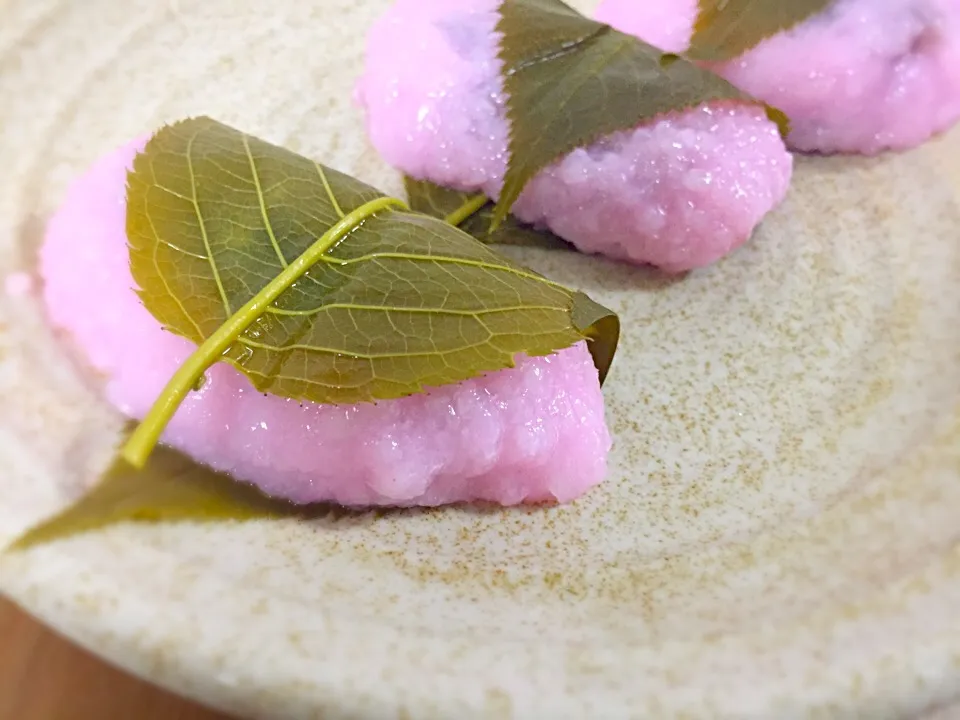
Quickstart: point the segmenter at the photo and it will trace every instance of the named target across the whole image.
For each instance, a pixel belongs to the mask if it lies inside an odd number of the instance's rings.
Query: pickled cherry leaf
[[[224,360],[246,375],[257,390],[301,401],[348,404],[397,398],[513,366],[517,354],[546,355],[593,337],[599,328],[579,325],[583,296],[506,259],[454,226],[421,213],[355,179],[208,118],[194,118],[160,129],[136,158],[128,176],[127,229],[132,274],[144,307],[167,329],[196,343],[199,348],[179,369],[122,451],[129,462],[140,468],[178,406],[211,364]],[[597,365],[602,377],[613,355]]]
[[[497,30],[500,35],[499,55],[507,101],[507,118],[510,126],[508,167],[494,217],[494,227],[505,220],[527,183],[540,171],[567,154],[612,133],[629,130],[667,113],[688,110],[712,101],[764,105],[720,77],[682,57],[667,54],[637,38],[585,17],[559,0],[505,0],[500,4]],[[785,116],[769,107],[766,112],[785,130]]]
[[[302,508],[269,498],[253,487],[236,481],[228,475],[218,473],[167,447],[160,447],[151,456],[143,468],[135,468],[122,458],[118,458],[93,488],[68,508],[31,528],[10,545],[9,550],[21,550],[121,523],[244,521],[275,518],[301,512]]]
[[[490,230],[495,203],[482,195],[454,190],[426,181],[405,177],[404,182],[408,203],[411,209],[452,223],[484,244],[539,248],[555,250],[573,250],[573,246],[548,230],[536,228],[520,221],[511,214],[494,230]]]
[[[698,13],[690,46],[685,54],[694,60],[714,62],[728,60],[739,56],[773,35],[789,29],[826,10],[836,0],[699,0]]]
[[[571,244],[548,231],[538,230],[522,223],[511,215],[494,231],[489,230],[495,204],[483,196],[446,188],[427,181],[414,180],[406,175],[404,183],[411,209],[452,222],[484,243],[551,249],[574,250]],[[600,383],[604,382],[619,340],[619,320],[617,315],[607,308],[595,302],[583,293],[576,293],[574,309],[574,323],[577,327],[588,328],[589,349],[600,374]]]

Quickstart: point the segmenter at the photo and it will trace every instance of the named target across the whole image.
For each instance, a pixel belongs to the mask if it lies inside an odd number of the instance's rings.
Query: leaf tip
[[[788,136],[791,130],[791,123],[789,117],[781,110],[773,106],[764,104],[764,106],[768,119],[776,125],[780,133],[781,137],[785,140]]]
[[[488,231],[488,235],[491,235],[499,229],[508,216],[509,210],[507,206],[503,204],[501,199],[495,206],[492,214]]]
[[[680,55],[673,53],[664,53],[661,57],[659,61],[661,68],[667,68],[672,65],[676,62],[681,59]]]
[[[612,310],[598,303],[583,292],[577,291],[572,296],[571,319],[575,328],[586,342],[587,346],[598,372],[600,386],[604,385],[618,347],[621,329],[619,316]]]

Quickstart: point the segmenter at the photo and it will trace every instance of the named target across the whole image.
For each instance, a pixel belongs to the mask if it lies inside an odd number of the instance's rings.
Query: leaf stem
[[[236,312],[194,351],[172,377],[155,403],[120,451],[125,460],[135,467],[142,468],[169,422],[189,392],[194,388],[204,372],[220,358],[246,329],[285,291],[338,242],[366,219],[383,210],[391,208],[408,209],[405,203],[395,198],[381,197],[362,205],[343,217]]]
[[[474,196],[468,200],[456,210],[445,217],[444,222],[458,227],[462,223],[485,206],[490,201],[485,194],[481,193]]]

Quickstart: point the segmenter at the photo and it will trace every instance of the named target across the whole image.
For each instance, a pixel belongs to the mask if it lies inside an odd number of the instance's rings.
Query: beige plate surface
[[[408,512],[297,524],[121,526],[4,559],[0,567],[1,590],[82,643],[138,673],[227,709],[257,715],[348,717],[692,717],[909,716],[950,702],[960,691],[960,130],[911,153],[874,159],[800,159],[791,197],[748,246],[715,267],[669,284],[648,272],[579,256],[531,255],[526,260],[560,280],[579,285],[622,313],[626,334],[606,392],[615,445],[609,481],[573,506],[544,510]],[[363,30],[385,2],[36,0],[0,0],[0,271],[30,269],[45,222],[70,179],[99,154],[166,121],[204,112],[396,191],[397,181],[367,144],[349,96],[360,66]],[[45,326],[35,298],[0,299],[0,543],[61,506],[105,464],[120,421],[85,384]]]

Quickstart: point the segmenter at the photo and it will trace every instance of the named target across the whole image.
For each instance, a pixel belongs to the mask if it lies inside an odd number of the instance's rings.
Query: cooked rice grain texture
[[[838,0],[827,11],[765,41],[738,58],[712,68],[745,91],[783,110],[791,119],[790,147],[804,152],[875,154],[883,151],[908,149],[951,127],[960,117],[960,0]],[[597,19],[672,52],[683,52],[689,45],[696,9],[696,0],[605,0],[597,10]]]
[[[572,500],[603,480],[610,443],[597,373],[585,345],[581,343],[547,358],[520,358],[517,367],[410,397],[370,404],[335,406],[304,403],[258,393],[240,372],[225,364],[213,365],[201,390],[190,394],[163,435],[163,441],[217,469],[254,484],[269,494],[299,503],[330,501],[351,506],[433,506],[460,501],[483,500],[509,505],[528,502]],[[191,342],[164,330],[139,301],[129,267],[125,230],[125,186],[127,170],[146,140],[141,139],[105,157],[71,187],[62,206],[49,224],[40,258],[46,304],[51,322],[70,336],[92,366],[107,377],[106,394],[110,402],[131,418],[142,418],[174,372],[196,347]]]

